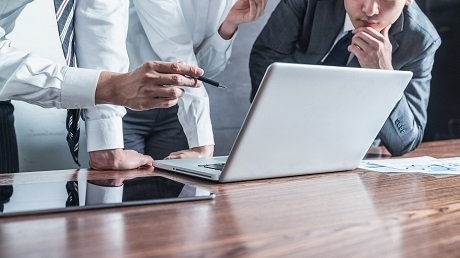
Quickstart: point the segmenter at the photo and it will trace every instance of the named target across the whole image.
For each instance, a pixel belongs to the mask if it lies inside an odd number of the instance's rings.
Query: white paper
[[[359,168],[380,172],[403,173],[414,172],[418,172],[431,174],[446,175],[460,175],[460,157],[446,158],[438,159],[428,156],[421,156],[423,157],[407,158],[392,159],[372,160],[364,160],[360,163]]]

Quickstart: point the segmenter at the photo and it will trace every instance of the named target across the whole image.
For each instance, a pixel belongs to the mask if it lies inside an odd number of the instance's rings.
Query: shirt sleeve
[[[92,184],[88,182],[86,186],[86,192],[85,205],[109,204],[112,203],[122,203],[124,185],[119,186],[115,187],[109,187]]]
[[[100,72],[92,70],[71,68],[57,64],[51,61],[20,50],[15,48],[10,45],[10,41],[3,38],[0,30],[0,100],[17,100],[26,102],[46,108],[86,108],[95,106],[95,92]]]
[[[164,61],[183,61],[188,64],[197,66],[198,62],[195,53],[192,39],[183,15],[183,11],[178,0],[133,0],[134,7],[153,51]],[[179,100],[178,118],[184,130],[190,148],[207,145],[213,145],[214,141],[210,116],[209,97],[204,87],[197,88],[183,87],[185,94]]]
[[[227,63],[231,56],[233,43],[238,31],[233,34],[232,38],[227,40],[222,38],[218,32],[221,25],[227,16],[230,10],[236,1],[237,0],[233,0],[229,1],[209,1],[209,8],[213,13],[208,15],[208,23],[206,27],[209,31],[206,32],[207,36],[195,50],[198,65],[204,70],[207,77],[213,77],[222,72],[225,68]]]
[[[7,34],[12,31],[16,20],[26,5],[27,1],[3,1],[0,6],[0,100],[16,100],[26,102],[47,108],[86,108],[95,106],[95,92],[100,71],[70,68],[56,63],[52,61],[21,50],[12,46],[10,40],[7,39]]]
[[[76,2],[75,20],[76,36],[76,51],[78,67],[100,70],[108,70],[116,72],[127,72],[129,63],[125,42],[127,32],[128,16],[128,1],[118,0],[104,1],[106,0],[81,0]],[[87,145],[88,151],[123,148],[124,146],[123,141],[122,118],[126,112],[124,107],[112,105],[97,105],[95,107],[83,110],[82,116],[85,121],[87,136]]]

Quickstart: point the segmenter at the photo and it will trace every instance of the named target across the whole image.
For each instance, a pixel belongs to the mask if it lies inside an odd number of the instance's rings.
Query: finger
[[[131,150],[123,150],[126,154],[126,158],[122,160],[121,161],[119,165],[121,169],[133,169],[141,167],[146,167],[153,166],[153,158],[150,156],[139,153],[137,151]]]
[[[180,159],[180,154],[175,154],[171,153],[170,155],[165,158],[165,160],[176,159]]]
[[[257,8],[257,4],[256,0],[249,0],[249,12],[247,14],[247,18],[246,22],[248,22],[256,20],[258,11]]]
[[[138,101],[137,105],[127,106],[131,109],[139,111],[152,109],[155,108],[168,108],[176,105],[178,101],[178,99],[157,98],[145,98]]]
[[[353,32],[355,35],[366,34],[380,41],[383,41],[384,39],[383,35],[378,31],[370,27],[362,27],[355,29]]]
[[[382,30],[381,33],[385,38],[388,38],[388,34],[390,27],[391,29],[391,24],[389,25]]]
[[[132,168],[147,167],[152,167],[153,165],[153,159],[151,156],[145,155],[139,153],[135,154],[138,156],[137,158],[133,159],[136,163],[136,165]]]
[[[188,65],[183,62],[169,62],[155,61],[153,62],[147,62],[147,64],[151,70],[152,70],[159,73],[170,74],[176,74],[187,75],[195,78],[203,75],[204,71],[200,68],[193,66]]]
[[[168,86],[172,85],[173,86],[180,86],[195,87],[199,87],[203,84],[199,84],[196,78],[191,76],[176,74],[156,74],[153,76],[148,77],[145,79],[150,81],[148,82],[153,86],[164,86],[162,85]]]
[[[362,33],[355,34],[355,35],[352,39],[352,44],[357,46],[364,51],[369,51],[378,47],[379,41],[375,38],[368,34],[364,32],[360,32]]]
[[[261,18],[259,17],[263,16],[265,8],[266,2],[268,0],[258,0],[258,16],[256,17]]]
[[[174,86],[152,85],[148,86],[143,86],[138,94],[138,98],[150,98],[171,99],[176,99],[181,97],[184,95],[184,91],[181,88]]]
[[[263,9],[265,10],[268,0],[263,0]]]
[[[348,51],[352,53],[359,59],[363,56],[361,55],[365,53],[364,52],[359,46],[353,44],[347,47]]]

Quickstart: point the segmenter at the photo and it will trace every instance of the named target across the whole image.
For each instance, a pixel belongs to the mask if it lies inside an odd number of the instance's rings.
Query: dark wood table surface
[[[223,184],[210,182],[160,171],[138,170],[120,172],[110,171],[94,171],[82,169],[80,171],[70,170],[35,172],[0,175],[0,184],[63,181],[61,180],[123,178],[141,175],[158,174],[208,189],[216,193],[216,199],[189,202],[22,216],[0,218],[0,257],[152,257],[156,256],[177,257],[460,257],[460,176],[436,177],[420,173],[390,174],[373,172],[357,169],[352,171]],[[418,149],[404,157],[428,155],[438,158],[460,156],[460,140],[423,143]]]

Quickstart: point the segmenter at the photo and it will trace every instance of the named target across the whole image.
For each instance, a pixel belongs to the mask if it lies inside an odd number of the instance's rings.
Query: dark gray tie
[[[350,53],[347,49],[347,48],[351,43],[353,35],[351,31],[349,31],[346,35],[339,39],[331,51],[322,64],[324,65],[335,66],[346,66],[347,63],[350,55]]]
[[[75,66],[74,37],[74,14],[75,4],[74,0],[54,0],[55,9],[59,35],[66,63],[70,66]],[[67,135],[66,139],[74,161],[78,165],[80,166],[78,159],[80,129],[78,124],[81,110],[79,109],[68,109],[67,114],[66,123]]]

